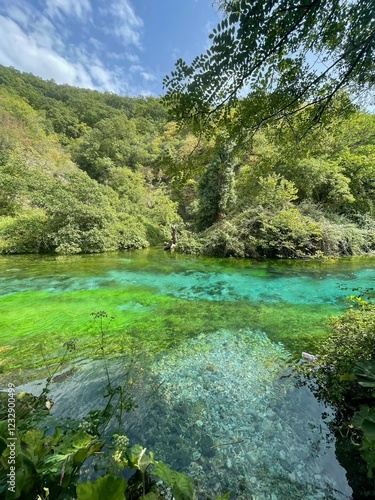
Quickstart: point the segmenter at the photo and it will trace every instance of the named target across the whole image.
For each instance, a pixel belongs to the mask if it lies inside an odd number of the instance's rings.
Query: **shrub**
[[[237,227],[233,224],[227,221],[221,221],[213,226],[205,232],[204,237],[203,253],[208,255],[230,257],[244,257],[245,255],[244,243],[240,241]]]
[[[179,235],[176,250],[181,253],[192,254],[198,255],[198,254],[202,253],[203,249],[203,244],[200,238],[196,235],[185,230],[183,230]]]
[[[320,225],[302,214],[297,208],[293,207],[285,208],[277,212],[259,207],[255,209],[250,209],[235,218],[235,223],[244,245],[244,250],[246,255],[252,257],[257,257],[261,256],[268,257],[288,258],[305,257],[313,256],[320,249],[321,232]]]
[[[47,237],[46,230],[47,217],[43,209],[29,209],[20,213],[15,217],[0,217],[0,253],[37,253],[45,250]]]
[[[319,366],[315,374],[319,387],[319,394],[323,399],[336,406],[342,413],[352,406],[354,400],[359,396],[358,388],[352,385],[354,367],[357,362],[375,358],[375,304],[353,297],[351,306],[342,317],[333,318],[330,323],[331,334],[322,346],[323,353],[319,359]]]

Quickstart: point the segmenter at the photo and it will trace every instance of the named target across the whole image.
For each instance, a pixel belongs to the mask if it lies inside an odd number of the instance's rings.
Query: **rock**
[[[200,445],[201,450],[203,455],[207,457],[211,457],[215,455],[214,441],[213,440],[209,435],[204,435],[201,440]]]
[[[258,456],[255,452],[251,451],[247,453],[247,457],[252,465],[256,465],[258,462]]]
[[[296,481],[296,475],[294,471],[292,472],[289,474],[288,475],[288,479],[291,481],[289,482],[295,483]]]

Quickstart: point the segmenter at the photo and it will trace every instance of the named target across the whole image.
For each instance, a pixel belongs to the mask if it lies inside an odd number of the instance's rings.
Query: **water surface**
[[[153,250],[103,255],[60,257],[13,256],[0,258],[1,380],[26,384],[45,373],[41,368],[46,364],[51,366],[63,353],[62,343],[73,337],[77,338],[77,356],[81,361],[74,376],[53,385],[54,413],[83,418],[92,406],[101,402],[100,387],[106,384],[98,350],[100,326],[90,313],[105,310],[109,316],[104,321],[106,351],[113,360],[111,367],[113,377],[121,382],[125,359],[131,354],[147,367],[147,383],[136,383],[139,408],[127,417],[124,427],[132,439],[155,451],[157,456],[196,480],[200,492],[216,493],[230,491],[239,499],[316,498],[350,498],[351,492],[344,470],[336,460],[335,447],[326,424],[321,418],[322,408],[306,388],[297,389],[290,379],[280,378],[291,355],[300,356],[302,351],[318,353],[320,344],[327,334],[327,321],[330,316],[342,313],[347,306],[346,297],[372,287],[375,275],[375,259],[355,259],[332,262],[262,262],[187,257]]]

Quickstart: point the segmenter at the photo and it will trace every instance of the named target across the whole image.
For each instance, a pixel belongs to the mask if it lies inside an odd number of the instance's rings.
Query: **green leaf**
[[[125,479],[108,475],[103,477],[102,477],[93,482],[81,483],[77,485],[77,500],[105,500],[109,499],[114,500],[125,500],[125,492],[127,485]]]
[[[220,496],[216,497],[216,500],[230,500],[230,496],[232,494],[229,492],[225,493],[227,494],[219,495]]]
[[[155,462],[155,466],[151,474],[158,477],[164,482],[171,487],[175,500],[195,500],[196,497],[192,483],[188,476],[170,469],[167,465],[159,461]]]
[[[142,496],[142,500],[160,500],[160,499],[159,495],[154,492],[148,492],[143,498]]]
[[[365,419],[362,424],[361,427],[363,431],[364,435],[364,437],[367,441],[374,442],[375,442],[375,421],[371,420]]]
[[[357,377],[359,384],[364,387],[375,387],[375,360],[368,360],[366,361],[357,362],[354,367],[354,373]]]
[[[172,487],[172,491],[174,496],[176,500],[193,500],[196,498],[193,486],[191,480],[186,476],[181,473]]]
[[[135,466],[142,472],[140,473],[145,474],[146,471],[149,466],[152,462],[152,459],[148,456],[146,454],[146,448],[143,448],[139,456],[137,465]]]
[[[341,375],[340,378],[341,381],[354,381],[356,378],[354,374],[344,373],[346,374]]]
[[[375,428],[375,407],[370,408],[366,405],[360,406],[360,411],[355,414],[352,420],[353,425],[362,430],[363,430],[365,439],[371,440],[375,439],[375,437],[373,437],[373,433]]]

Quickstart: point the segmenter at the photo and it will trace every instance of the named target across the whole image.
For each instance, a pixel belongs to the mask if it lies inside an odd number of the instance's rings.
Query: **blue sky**
[[[208,35],[219,20],[218,8],[212,5],[212,0],[0,0],[0,64],[35,74],[45,79],[53,79],[57,82],[126,95],[159,95],[163,92],[162,78],[173,69],[175,60],[180,57],[189,62],[209,46]]]

